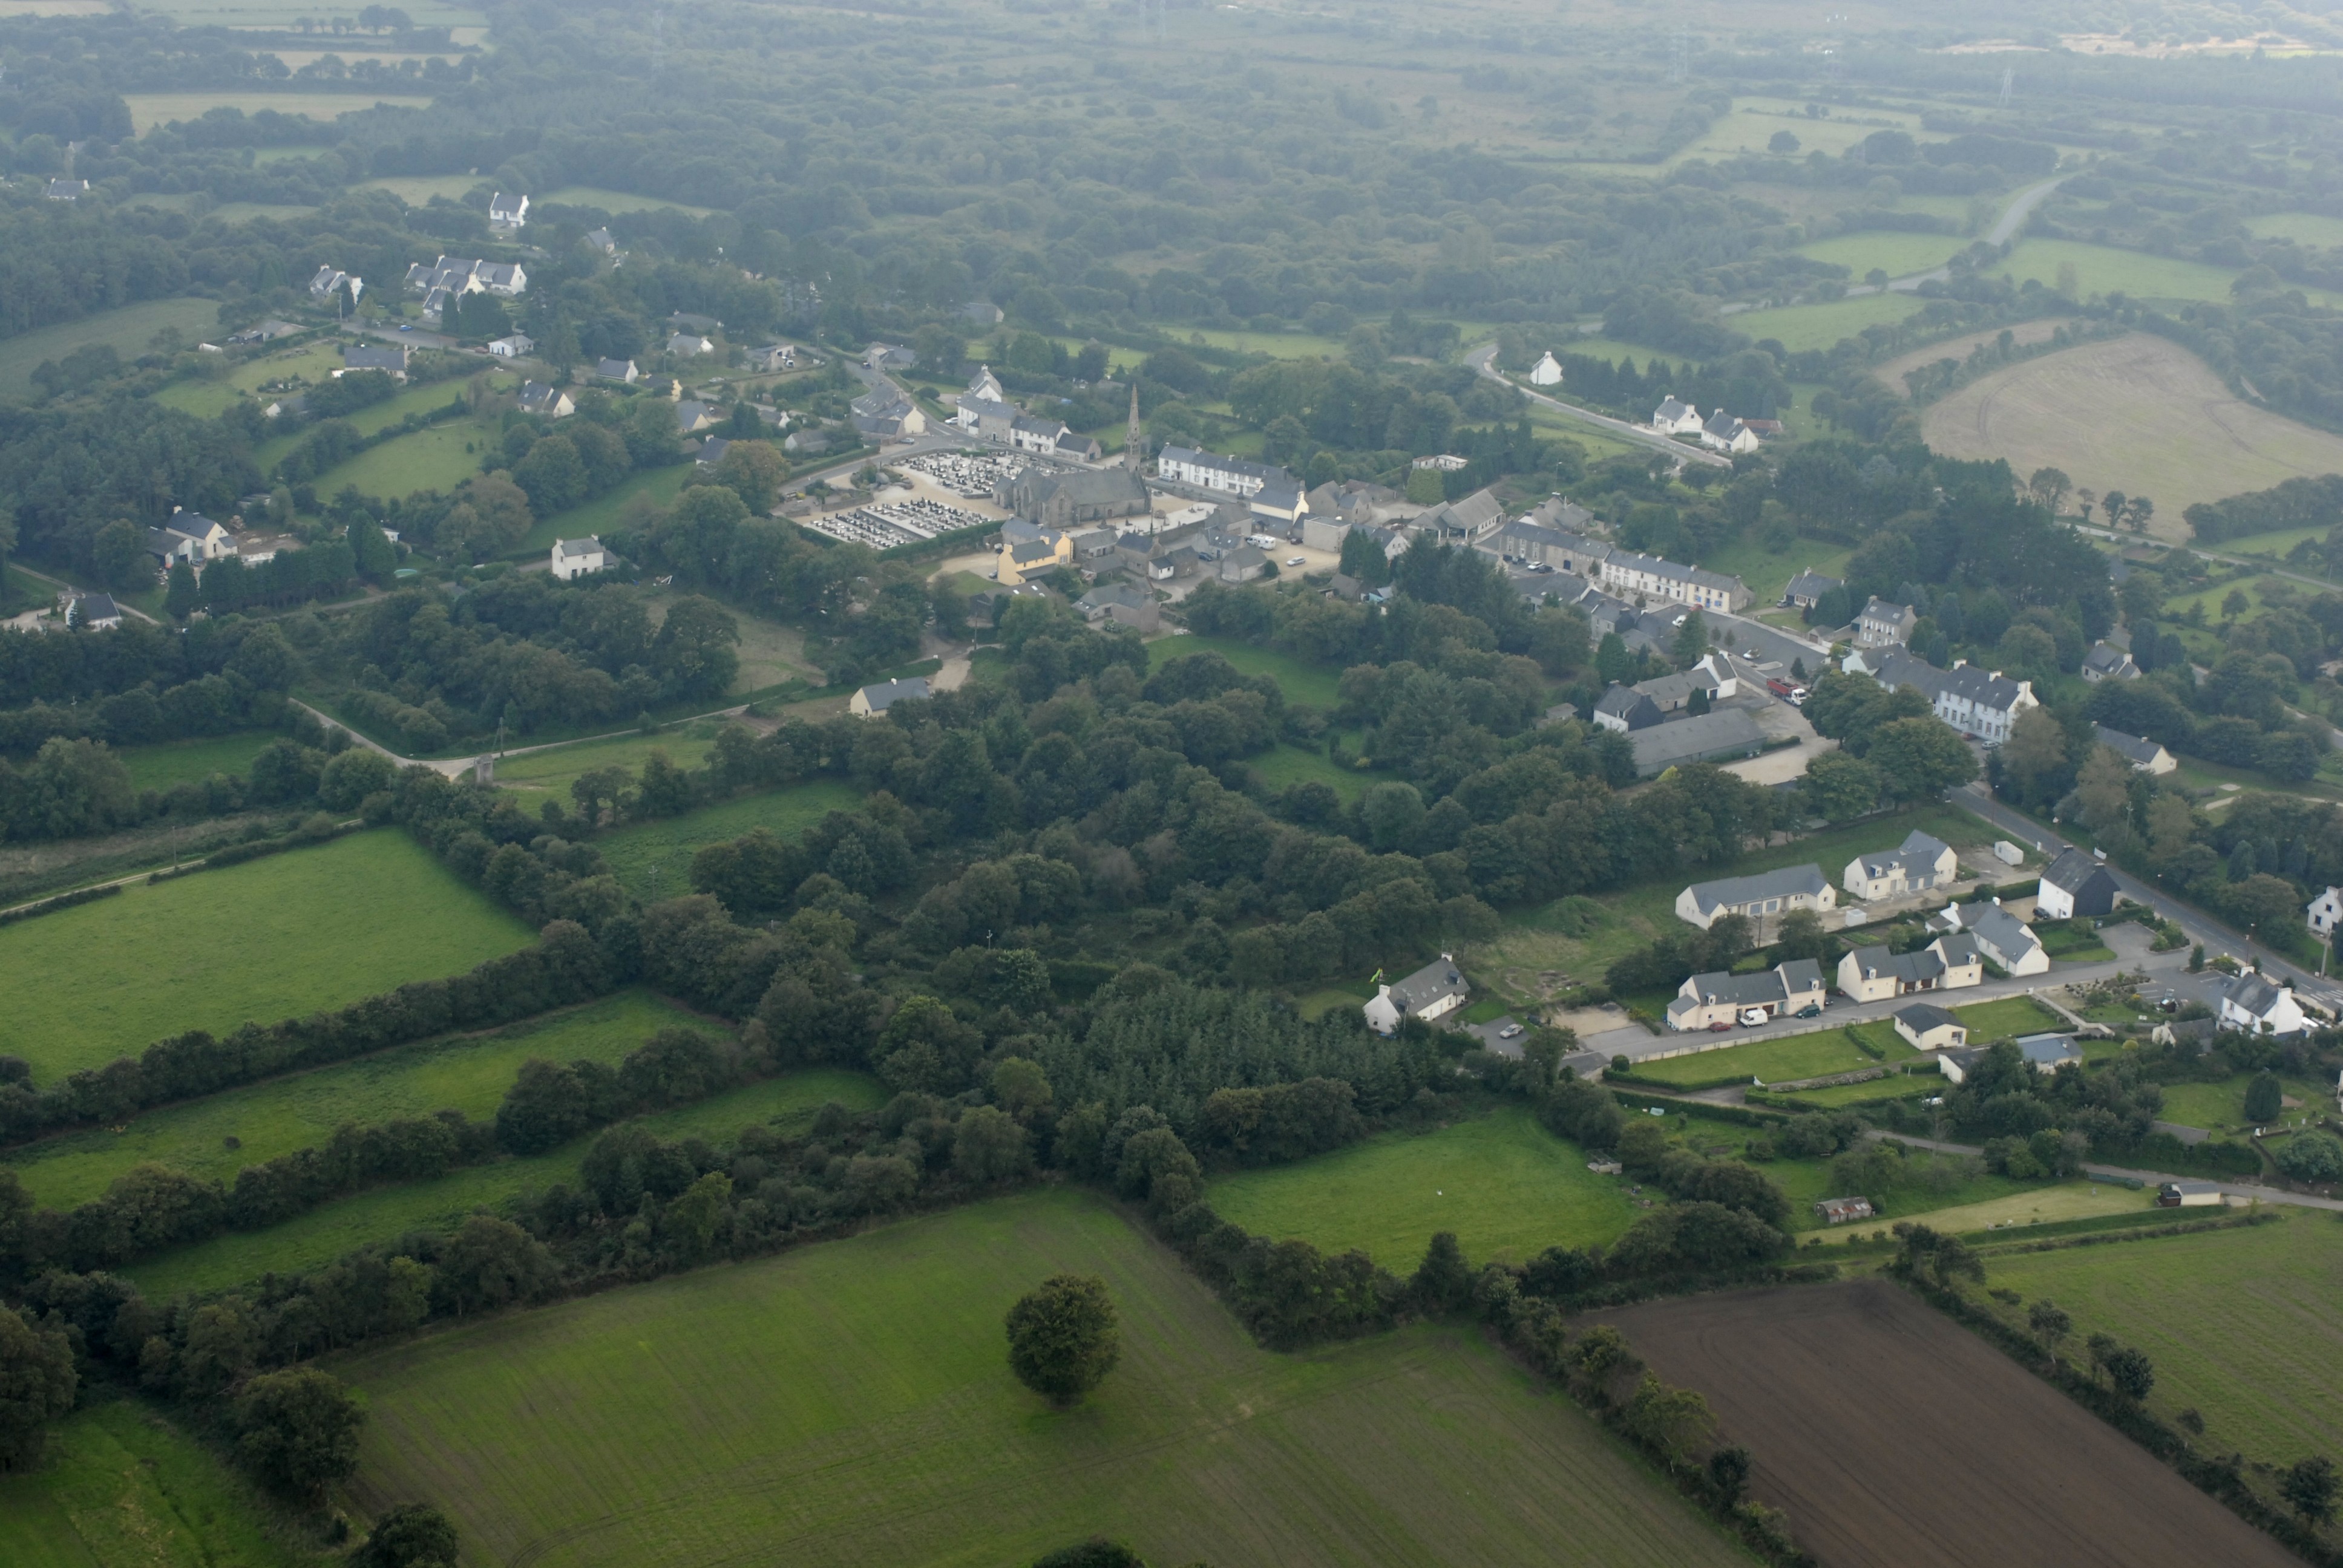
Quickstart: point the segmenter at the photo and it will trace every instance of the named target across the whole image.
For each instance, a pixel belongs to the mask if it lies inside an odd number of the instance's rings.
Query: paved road
[[[2036,208],[2068,176],[2057,176],[2020,190],[1983,237],[1983,242],[1998,247],[2016,236]],[[1950,267],[1946,265],[1887,280],[1884,292],[1915,292],[1926,282],[1949,280]],[[1720,307],[1720,314],[1726,315],[1773,307],[1780,302],[1764,300],[1729,304]],[[1883,292],[1881,286],[1857,284],[1847,286],[1844,297],[1869,296]]]
[[[1678,441],[1649,428],[1581,407],[1517,386],[1494,370],[1492,362],[1497,350],[1493,343],[1479,347],[1466,357],[1465,363],[1482,376],[1514,390],[1529,401],[1650,447],[1691,461],[1730,469],[1732,459]]]
[[[2248,1181],[2221,1181],[2215,1184],[2227,1195],[2268,1202],[2343,1212],[2343,1201],[2280,1190]],[[2086,1162],[2082,1168],[2087,1173],[2135,1179],[2152,1184],[2204,1179],[2096,1162]],[[1983,1151],[1976,1146],[1898,1134],[1874,1131],[1865,1134],[1870,1140],[1888,1140],[1935,1151],[1980,1156]],[[2175,1220],[2191,1217],[2184,1211],[2176,1211]]]

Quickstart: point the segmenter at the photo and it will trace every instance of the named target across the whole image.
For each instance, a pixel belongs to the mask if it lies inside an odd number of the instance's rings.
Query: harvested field
[[[2272,486],[2288,477],[2343,471],[2343,438],[2251,407],[2234,396],[2203,362],[2167,339],[2138,334],[2051,354],[1986,376],[1926,409],[1922,430],[1931,447],[1961,459],[2006,457],[2020,477],[2046,465],[2059,467],[2079,487],[2150,496],[2157,508],[2150,531],[2168,540],[2188,537],[2182,513],[2186,506]]]
[[[1728,1440],[1747,1444],[1755,1459],[1752,1493],[1786,1511],[1798,1540],[1825,1565],[1894,1563],[1904,1568],[2194,1568],[2202,1563],[2277,1568],[2298,1561],[2094,1416],[1921,1302],[1882,1280],[1828,1286],[1727,1294],[1656,1302],[1606,1315],[1664,1380],[1705,1393]]]

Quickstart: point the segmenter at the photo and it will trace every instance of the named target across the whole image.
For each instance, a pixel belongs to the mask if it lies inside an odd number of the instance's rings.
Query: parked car
[[[1499,1038],[1506,1040],[1516,1038],[1524,1032],[1524,1026],[1515,1021],[1499,1031]]]
[[[1715,1032],[1728,1031],[1734,1027],[1730,1020],[1718,1020],[1708,1026],[1709,1031]]]
[[[1809,1004],[1797,1011],[1794,1016],[1800,1020],[1820,1017],[1824,1010],[1822,1004]]]
[[[1285,564],[1288,567],[1302,567],[1306,565],[1306,558],[1302,556],[1296,556],[1287,560]]]
[[[1769,1021],[1771,1016],[1765,1009],[1753,1007],[1741,1010],[1739,1016],[1739,1023],[1744,1027],[1758,1027]]]

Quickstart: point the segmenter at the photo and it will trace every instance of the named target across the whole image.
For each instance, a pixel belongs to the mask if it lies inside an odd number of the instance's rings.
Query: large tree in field
[[[12,1312],[0,1308],[0,1471],[27,1467],[40,1458],[46,1422],[71,1410],[77,1384],[72,1351],[65,1334],[53,1331],[35,1331]]]
[[[1006,1320],[1011,1367],[1021,1382],[1061,1407],[1075,1403],[1100,1383],[1119,1360],[1120,1338],[1117,1314],[1102,1279],[1061,1273],[1051,1277],[1012,1306]]]
[[[296,1498],[316,1498],[331,1483],[347,1478],[357,1467],[358,1434],[365,1418],[363,1410],[338,1380],[315,1367],[300,1367],[256,1377],[236,1402],[240,1458],[255,1478],[272,1489]]]
[[[394,1505],[377,1519],[364,1544],[351,1556],[352,1568],[455,1568],[460,1546],[455,1526],[439,1510],[426,1504],[404,1503]]]

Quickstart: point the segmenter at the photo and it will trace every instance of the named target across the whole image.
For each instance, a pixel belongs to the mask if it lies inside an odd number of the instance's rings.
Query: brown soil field
[[[2278,1568],[2298,1561],[2099,1420],[1916,1298],[1882,1280],[1828,1286],[1735,1293],[1651,1303],[1600,1318],[1617,1326],[1664,1382],[1701,1391],[1712,1403],[1725,1440],[1747,1445],[1755,1458],[1752,1493],[1787,1513],[1792,1531],[1825,1567],[1895,1563],[1898,1568]]]
[[[1900,397],[1909,396],[1905,376],[1911,371],[1949,357],[1956,362],[1965,361],[1974,349],[1997,340],[1999,329],[1948,339],[1906,354],[1875,367],[1872,373]],[[2008,328],[2017,345],[2027,345],[2048,340],[2066,321],[2062,318],[2018,323]]]
[[[2051,354],[1991,374],[1932,406],[1922,416],[1923,435],[1934,449],[1962,459],[2006,458],[2020,479],[2045,465],[2064,470],[2078,487],[2149,496],[2157,506],[2151,532],[2172,541],[2188,538],[2182,514],[2187,506],[2272,486],[2290,477],[2343,472],[2343,437],[2259,409],[2240,400],[2196,357],[2165,338],[2136,334]]]

